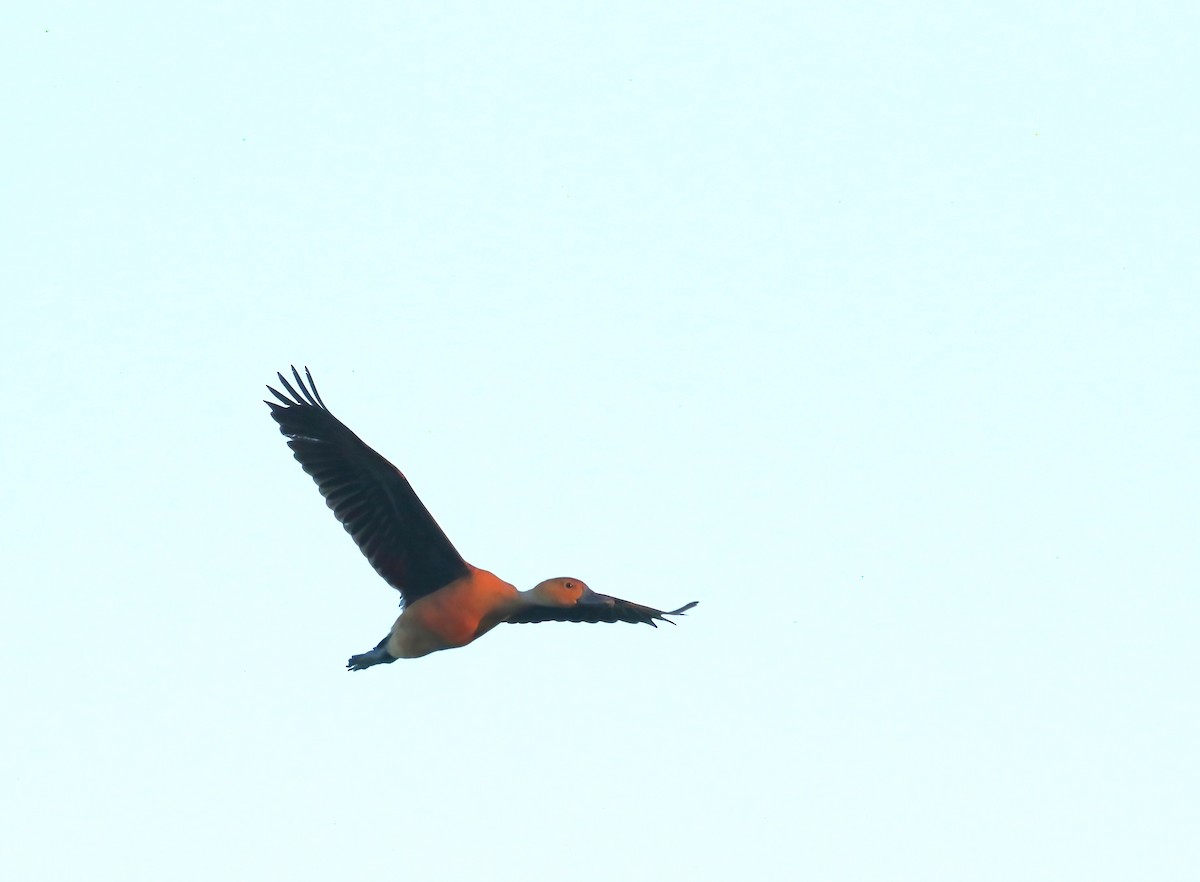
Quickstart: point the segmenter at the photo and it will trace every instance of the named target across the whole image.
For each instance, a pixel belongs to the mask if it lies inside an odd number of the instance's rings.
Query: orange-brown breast
[[[388,645],[388,652],[397,658],[416,658],[438,650],[464,646],[494,627],[509,611],[518,594],[516,588],[487,571],[473,568],[469,574],[420,599],[407,608],[395,623]]]

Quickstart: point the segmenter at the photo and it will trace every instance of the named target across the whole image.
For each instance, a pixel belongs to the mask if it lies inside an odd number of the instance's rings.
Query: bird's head
[[[567,577],[560,577],[542,581],[527,593],[536,604],[552,607],[572,607],[597,597],[585,583],[578,579]]]

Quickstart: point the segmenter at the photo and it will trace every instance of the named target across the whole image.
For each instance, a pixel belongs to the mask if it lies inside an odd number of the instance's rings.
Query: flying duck
[[[592,591],[582,580],[566,577],[547,579],[526,592],[464,561],[398,469],[360,439],[327,409],[307,368],[307,385],[292,365],[297,391],[280,372],[277,376],[291,398],[267,385],[267,389],[281,402],[265,401],[300,466],[313,478],[327,504],[379,575],[400,593],[402,612],[390,631],[372,650],[350,657],[346,667],[353,672],[400,659],[418,658],[439,650],[465,646],[501,623],[576,622],[621,622],[654,624],[682,614],[697,605],[696,601],[667,612]]]

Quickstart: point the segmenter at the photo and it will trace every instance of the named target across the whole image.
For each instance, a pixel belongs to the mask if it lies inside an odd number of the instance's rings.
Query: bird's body
[[[307,386],[293,366],[292,371],[299,393],[281,373],[278,377],[291,398],[267,386],[281,403],[266,402],[299,463],[313,477],[328,505],[382,578],[401,592],[403,611],[388,634],[372,651],[351,657],[347,668],[357,670],[403,658],[417,658],[439,650],[465,646],[501,623],[532,623],[548,621],[601,622],[640,622],[652,625],[696,606],[695,602],[667,612],[594,592],[579,580],[565,577],[545,580],[526,592],[463,560],[411,488],[403,474],[350,431],[324,405],[306,368]]]
[[[465,646],[501,623],[508,614],[516,610],[521,602],[520,592],[515,587],[487,571],[471,567],[471,572],[412,604],[404,610],[394,625],[387,643],[388,653],[397,658],[416,658],[438,650]]]

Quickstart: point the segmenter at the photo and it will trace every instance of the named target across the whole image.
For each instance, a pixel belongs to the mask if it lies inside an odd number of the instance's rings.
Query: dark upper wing
[[[657,628],[655,620],[671,622],[665,616],[682,615],[697,604],[696,600],[675,610],[666,612],[606,595],[593,594],[591,601],[570,607],[558,607],[538,606],[525,608],[505,620],[509,623],[536,623],[550,621],[594,623],[609,623],[616,622],[645,623]]]
[[[306,367],[307,387],[293,365],[292,372],[298,386],[299,394],[282,374],[277,375],[291,398],[268,386],[282,404],[266,401],[296,459],[314,480],[330,508],[381,577],[401,592],[404,603],[411,603],[469,572],[466,564],[415,493],[402,473],[355,435],[326,408]]]

